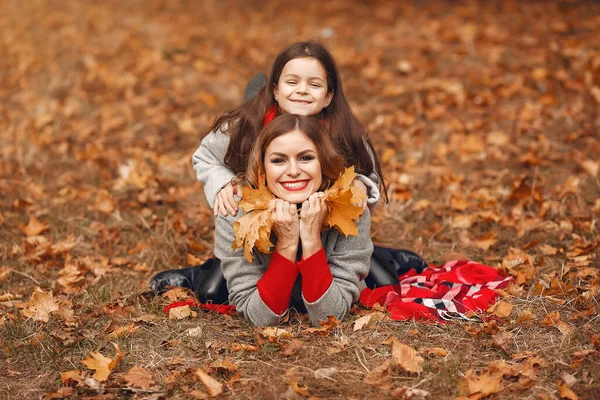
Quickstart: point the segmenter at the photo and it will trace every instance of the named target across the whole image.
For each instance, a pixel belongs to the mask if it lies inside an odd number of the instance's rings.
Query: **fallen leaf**
[[[417,353],[417,351],[409,346],[399,342],[395,337],[392,343],[392,361],[403,370],[412,373],[421,373],[423,370],[424,359]]]
[[[127,373],[124,377],[124,379],[128,385],[135,388],[144,389],[148,389],[153,386],[154,386],[155,382],[152,376],[148,371],[143,368],[138,366],[133,366]]]
[[[246,344],[242,344],[235,342],[229,346],[230,351],[233,352],[244,351],[249,352],[253,352],[258,351],[258,347],[253,345]]]
[[[572,391],[572,389],[568,387],[566,383],[564,381],[560,380],[557,384],[559,392],[559,396],[561,399],[576,400],[579,398],[576,393]]]
[[[337,373],[338,373],[338,369],[334,367],[330,367],[328,368],[320,368],[314,371],[314,375],[316,379],[332,379],[331,376]]]
[[[479,238],[475,239],[475,244],[476,242],[477,246],[486,251],[498,241],[495,238],[495,234],[493,231]]]
[[[364,379],[364,383],[371,385],[378,386],[384,385],[391,375],[391,370],[392,364],[391,360],[388,359],[370,371]]]
[[[192,312],[190,306],[189,308],[189,304],[184,306],[176,307],[169,309],[169,319],[172,320],[179,320],[187,318],[192,316]]]
[[[526,309],[522,311],[521,312],[517,318],[516,322],[518,323],[522,323],[527,321],[535,319],[536,317],[531,310],[527,309]]]
[[[49,230],[49,225],[38,220],[35,216],[31,216],[27,225],[21,227],[21,231],[28,237],[32,237],[37,236],[46,231]]]
[[[406,400],[425,400],[429,396],[430,392],[422,389],[414,388],[410,388],[406,386],[402,387],[394,390],[391,394],[391,398],[395,399]]]
[[[287,356],[291,356],[297,354],[303,346],[303,342],[299,340],[295,339],[293,339],[290,343],[286,344],[281,352],[281,354]]]
[[[218,381],[214,378],[209,375],[203,370],[199,368],[200,369],[196,369],[195,373],[211,397],[215,397],[222,393],[223,389],[223,385]]]
[[[90,352],[88,357],[85,360],[81,361],[88,368],[96,371],[92,377],[99,382],[103,382],[107,380],[109,375],[116,366],[119,363],[123,356],[118,345],[114,343],[112,344],[115,348],[115,356],[114,360],[107,357],[98,352]]]
[[[442,357],[446,357],[448,355],[448,351],[442,348],[436,347],[432,348],[429,348],[422,350],[423,354],[427,356],[427,355],[432,354]]]
[[[20,312],[28,318],[31,318],[38,321],[48,322],[51,314],[55,312],[59,309],[59,305],[54,299],[52,293],[47,293],[40,291],[35,291],[32,295],[27,307]]]
[[[468,370],[461,382],[460,388],[464,394],[468,395],[470,399],[473,394],[480,394],[480,397],[472,397],[477,398],[485,397],[493,393],[500,392],[503,388],[501,383],[502,379],[502,374],[496,373],[491,373],[487,371],[478,376],[472,370]]]
[[[276,327],[266,327],[268,328],[264,328],[261,332],[261,335],[266,338],[269,338],[274,339],[272,338],[281,339],[290,339],[292,336],[290,332],[282,328]]]
[[[512,304],[502,300],[496,303],[490,307],[487,311],[487,312],[502,318],[508,317],[511,313],[513,308]]]
[[[372,315],[371,314],[367,314],[355,320],[354,324],[353,331],[357,331],[362,329],[362,328],[368,324],[372,317]]]

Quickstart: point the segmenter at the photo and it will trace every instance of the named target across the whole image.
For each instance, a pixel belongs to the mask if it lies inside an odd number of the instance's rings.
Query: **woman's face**
[[[275,99],[279,104],[280,109],[284,112],[290,114],[308,116],[318,115],[323,109],[329,105],[333,97],[333,93],[328,90],[326,70],[316,58],[312,57],[295,58],[286,63],[276,85],[273,89],[273,94]]]
[[[298,130],[293,130],[274,139],[266,148],[264,159],[264,168],[268,188],[275,196],[294,204],[300,204],[320,188],[322,181],[321,165],[319,160],[316,146],[304,133]]]

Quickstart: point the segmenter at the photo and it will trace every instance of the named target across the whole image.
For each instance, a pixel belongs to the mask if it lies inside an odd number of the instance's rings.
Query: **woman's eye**
[[[270,162],[274,164],[280,164],[284,162],[285,161],[281,158],[274,158],[273,160],[272,158]]]
[[[310,161],[314,160],[314,156],[303,156],[302,158],[301,156],[301,161]]]

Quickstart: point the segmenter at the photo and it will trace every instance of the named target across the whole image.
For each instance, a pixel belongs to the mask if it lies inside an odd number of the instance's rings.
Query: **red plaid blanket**
[[[474,320],[464,315],[468,311],[484,311],[495,302],[498,295],[494,290],[507,287],[510,278],[501,274],[494,268],[471,261],[462,260],[449,262],[440,267],[430,266],[419,273],[412,270],[399,277],[399,284],[371,289],[364,289],[360,296],[360,302],[367,307],[373,307],[376,303],[384,306],[393,320],[404,320],[412,318],[445,321],[456,319],[463,320]]]

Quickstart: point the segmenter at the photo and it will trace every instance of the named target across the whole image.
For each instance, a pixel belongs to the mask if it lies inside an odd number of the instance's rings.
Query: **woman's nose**
[[[287,172],[289,176],[294,177],[299,175],[300,173],[300,169],[297,163],[292,161],[288,165],[288,170]]]

